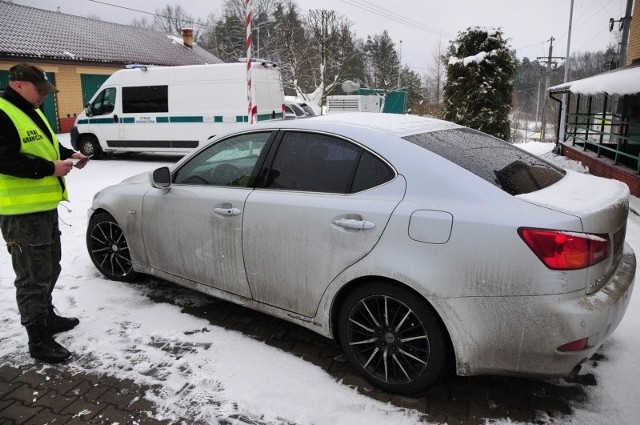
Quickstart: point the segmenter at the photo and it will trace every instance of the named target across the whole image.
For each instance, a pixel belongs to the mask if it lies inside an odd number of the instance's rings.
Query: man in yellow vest
[[[52,292],[60,273],[61,248],[57,206],[61,200],[68,200],[64,177],[75,167],[83,169],[89,158],[60,144],[40,108],[47,94],[59,91],[47,79],[43,70],[32,64],[20,63],[9,70],[9,86],[0,100],[0,227],[10,255],[15,273],[16,297],[22,325],[26,328],[29,340],[29,350],[31,357],[50,363],[59,363],[67,360],[72,354],[53,339],[54,334],[70,330],[80,323],[78,319],[59,316],[52,303]]]

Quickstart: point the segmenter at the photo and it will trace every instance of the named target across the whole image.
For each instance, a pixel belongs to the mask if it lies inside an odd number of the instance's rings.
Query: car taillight
[[[584,338],[564,344],[558,347],[557,350],[561,352],[573,352],[580,351],[586,348],[588,343],[588,338]]]
[[[559,270],[576,270],[594,265],[609,257],[611,250],[611,245],[608,235],[600,235],[532,228],[519,228],[518,233],[527,245],[548,268]]]

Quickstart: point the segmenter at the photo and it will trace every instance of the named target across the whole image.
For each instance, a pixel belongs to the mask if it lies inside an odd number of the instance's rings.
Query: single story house
[[[559,109],[558,123],[562,123],[562,115],[564,110],[564,137],[560,141],[560,130],[557,135],[557,152],[571,159],[579,161],[588,168],[591,174],[623,181],[629,186],[632,195],[640,197],[640,20],[631,20],[625,66],[587,78],[562,84],[549,88],[549,97],[565,106]],[[640,4],[640,0],[634,0],[634,9]]]

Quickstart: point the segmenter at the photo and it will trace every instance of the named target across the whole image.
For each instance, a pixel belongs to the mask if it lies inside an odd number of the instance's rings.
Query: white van
[[[186,154],[230,126],[249,122],[246,63],[180,66],[168,67],[140,66],[134,69],[119,70],[109,77],[77,118],[71,134],[71,143],[74,149],[97,158],[106,153],[129,152],[146,152]],[[252,67],[252,103],[254,107],[254,121],[283,119],[284,95],[280,72],[272,66],[255,63]]]

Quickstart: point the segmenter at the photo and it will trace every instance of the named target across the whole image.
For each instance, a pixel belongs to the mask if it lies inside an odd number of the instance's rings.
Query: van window
[[[168,86],[163,85],[159,86],[123,87],[123,113],[157,113],[168,112]]]
[[[109,114],[113,112],[116,99],[116,88],[108,88],[104,90],[96,97],[91,105],[91,112],[93,116],[100,115],[104,115]]]

